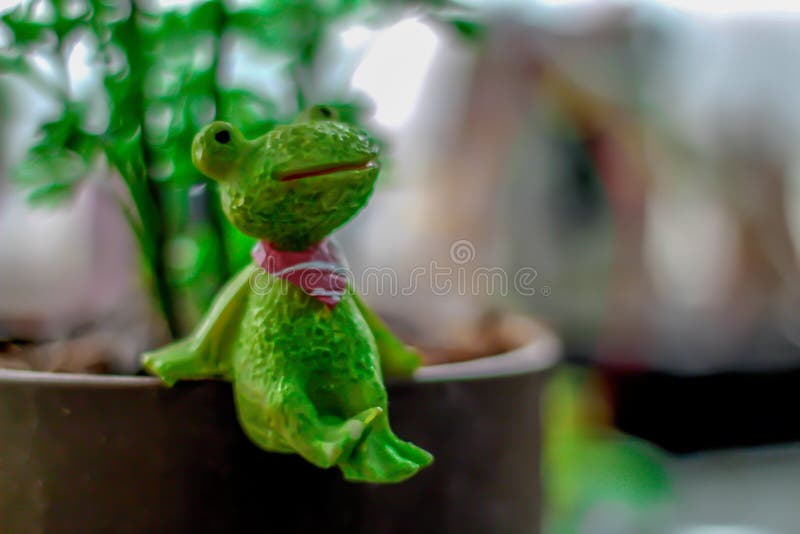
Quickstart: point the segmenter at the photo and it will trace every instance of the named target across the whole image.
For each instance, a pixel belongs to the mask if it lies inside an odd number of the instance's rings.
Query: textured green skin
[[[169,384],[181,379],[222,378],[233,382],[238,416],[242,427],[253,442],[268,451],[298,453],[319,467],[338,466],[348,480],[384,483],[403,481],[433,461],[429,453],[396,437],[389,427],[387,397],[380,371],[408,375],[419,365],[419,355],[396,338],[350,289],[332,310],[286,281],[272,276],[254,265],[248,267],[221,290],[206,317],[191,337],[145,355],[144,366]],[[220,182],[225,213],[240,230],[285,250],[303,250],[346,222],[366,203],[378,174],[377,167],[342,171],[285,182],[279,180],[286,172],[373,161],[378,152],[373,140],[357,128],[320,117],[320,108],[314,108],[293,125],[279,127],[253,141],[246,141],[230,124],[214,123],[200,131],[193,145],[194,162],[203,173]],[[220,145],[214,138],[221,129],[231,133],[230,142]]]

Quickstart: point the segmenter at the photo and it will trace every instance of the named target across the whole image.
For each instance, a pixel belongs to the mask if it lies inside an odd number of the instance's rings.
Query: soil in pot
[[[419,349],[425,366],[472,360],[486,356],[505,353],[532,341],[534,337],[545,332],[543,327],[524,316],[487,311],[474,324],[463,325],[443,331],[426,331],[401,317],[390,314],[382,314],[390,328],[405,342]],[[95,332],[63,340],[44,342],[20,339],[0,339],[0,369],[66,373],[111,374],[111,362],[118,358],[119,348],[115,346],[114,337],[102,332]]]

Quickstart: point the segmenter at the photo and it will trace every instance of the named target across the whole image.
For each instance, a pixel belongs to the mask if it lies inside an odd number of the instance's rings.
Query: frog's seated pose
[[[217,377],[233,382],[239,421],[250,439],[265,450],[298,454],[320,467],[338,466],[348,480],[384,483],[403,481],[432,462],[430,453],[395,436],[389,426],[386,393],[381,374],[410,374],[420,364],[419,354],[399,341],[349,287],[334,243],[326,236],[353,217],[367,202],[379,173],[377,144],[362,130],[338,121],[332,108],[317,106],[290,124],[277,127],[255,140],[247,140],[233,125],[214,121],[199,132],[192,145],[193,162],[201,172],[219,183],[224,212],[239,230],[260,240],[253,253],[254,261],[222,289],[202,322],[189,338],[144,355],[144,366],[170,385],[179,380]]]

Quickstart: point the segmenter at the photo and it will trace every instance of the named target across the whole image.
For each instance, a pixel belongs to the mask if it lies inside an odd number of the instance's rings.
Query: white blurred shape
[[[437,48],[439,39],[432,29],[417,19],[412,18],[404,20],[381,32],[355,72],[351,83],[352,87],[363,91],[374,100],[376,109],[374,118],[376,122],[387,128],[396,129],[402,126],[410,117],[418,100]]]
[[[55,10],[51,2],[40,0],[34,4],[31,11],[32,19],[36,22],[43,24],[51,23],[55,20],[56,16]]]
[[[0,249],[8,252],[0,256],[0,293],[3,297],[0,301],[0,315],[18,317],[50,312],[55,315],[68,311],[73,312],[86,302],[86,274],[92,270],[88,239],[91,227],[90,207],[92,199],[84,194],[79,196],[74,203],[62,205],[56,209],[32,210],[18,192],[14,194],[6,193],[3,197],[0,208]]]
[[[373,32],[363,25],[355,25],[340,33],[340,37],[345,48],[351,50],[356,49],[368,41],[373,34]]]
[[[682,307],[693,308],[707,308],[713,306],[724,292],[732,277],[731,270],[737,245],[737,237],[730,219],[714,199],[694,191],[685,193],[673,192],[654,196],[647,208],[647,260],[654,275],[654,282],[661,298]]]
[[[540,6],[549,7],[578,7],[585,8],[598,7],[605,8],[611,5],[621,4],[620,0],[537,0],[536,4]]]
[[[0,0],[0,13],[4,13],[5,11],[9,11],[17,6],[21,3],[20,0]]]
[[[52,54],[38,50],[28,55],[28,59],[36,70],[38,70],[42,77],[49,83],[56,87],[61,87],[63,70],[59,68],[56,58]]]
[[[773,530],[753,526],[737,525],[695,525],[675,530],[675,534],[776,534]]]
[[[200,3],[205,0],[156,0],[152,2],[151,1],[151,5],[159,10],[166,11],[172,8],[177,8],[187,10],[191,7]]]
[[[765,13],[769,12],[784,13],[800,13],[800,4],[795,0],[650,0],[650,2],[659,5],[664,5],[680,10],[713,15],[721,15],[745,13]]]
[[[296,96],[291,76],[290,66],[292,58],[287,54],[279,52],[272,52],[260,46],[254,41],[247,38],[234,35],[226,38],[223,48],[225,56],[220,63],[228,67],[220,74],[221,85],[249,90],[275,105],[278,109],[278,115],[287,115],[294,110]]]
[[[83,98],[90,89],[92,84],[92,70],[91,66],[92,52],[87,42],[88,36],[84,35],[83,37],[75,41],[68,53],[67,60],[67,67],[69,75],[70,90],[73,96],[78,99]]]

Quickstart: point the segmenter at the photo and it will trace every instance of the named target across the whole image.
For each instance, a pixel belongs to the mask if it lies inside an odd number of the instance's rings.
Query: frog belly
[[[318,416],[347,419],[366,409],[374,407],[386,408],[386,400],[374,340],[351,295],[346,294],[338,305],[331,310],[284,280],[273,279],[266,290],[251,294],[234,351],[234,379],[242,424],[260,428],[275,427],[278,416],[268,407],[283,405],[291,400],[287,396],[308,396]],[[281,446],[280,440],[270,439],[277,446]]]
[[[248,303],[234,356],[235,381],[256,381],[266,385],[277,380],[289,380],[303,385],[304,389],[324,396],[326,391],[360,382],[377,382],[382,386],[377,350],[372,334],[357,307],[352,295],[346,293],[339,304],[331,309],[284,280],[273,279],[267,289],[251,295]],[[351,414],[342,413],[337,415],[346,416]]]

